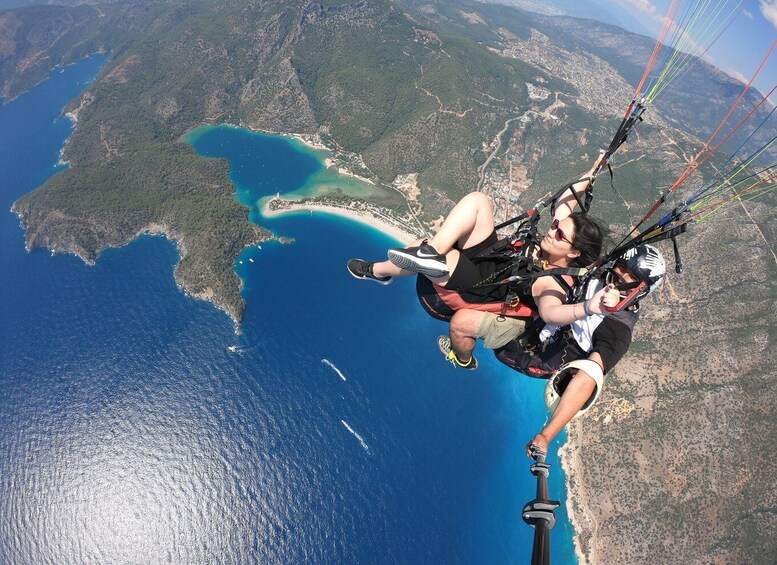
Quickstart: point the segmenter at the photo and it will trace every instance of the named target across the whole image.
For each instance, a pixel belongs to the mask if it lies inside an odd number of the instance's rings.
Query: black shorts
[[[506,285],[490,286],[477,286],[487,284],[496,280],[490,280],[500,269],[504,269],[507,265],[506,260],[473,260],[498,242],[496,231],[492,231],[485,240],[469,248],[461,249],[457,246],[453,246],[461,252],[459,260],[445,287],[450,290],[458,291],[466,301],[479,303],[483,302],[502,301],[506,292]]]

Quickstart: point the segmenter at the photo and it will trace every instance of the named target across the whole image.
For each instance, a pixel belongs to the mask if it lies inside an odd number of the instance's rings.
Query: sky
[[[712,0],[706,2],[710,11],[721,7],[721,14],[730,13],[734,8],[738,12],[730,25],[705,55],[707,60],[731,76],[744,82],[748,82],[777,38],[777,0]],[[632,31],[657,38],[672,0],[589,0],[590,4],[597,5],[601,8],[598,18],[593,12],[586,15],[604,21],[611,17],[610,22]],[[777,84],[777,48],[753,83],[764,96]],[[561,0],[560,4],[571,16],[580,4],[579,0]],[[694,6],[697,0],[686,0],[682,6]],[[772,103],[777,102],[777,92],[769,98]]]
[[[706,57],[710,62],[730,75],[746,83],[750,80],[768,51],[777,38],[777,0],[747,0],[742,2],[727,1],[724,14],[739,5],[741,8],[731,24],[709,50]],[[658,35],[671,0],[603,0],[615,10],[625,11],[634,16],[638,16],[653,38]],[[777,84],[777,53],[773,53],[754,82],[755,86],[765,95]],[[716,2],[710,2],[711,7],[717,6]],[[775,94],[770,101],[775,102]]]

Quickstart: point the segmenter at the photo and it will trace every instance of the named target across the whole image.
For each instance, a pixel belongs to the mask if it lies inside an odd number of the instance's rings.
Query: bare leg
[[[478,192],[472,192],[461,199],[454,207],[446,218],[437,234],[428,241],[440,254],[446,255],[458,241],[459,248],[467,248],[483,241],[490,235],[494,228],[494,221],[492,205],[489,199],[485,194]]]
[[[485,194],[478,192],[472,192],[461,199],[454,207],[443,223],[438,233],[427,241],[439,253],[445,256],[448,272],[452,274],[458,264],[459,252],[452,247],[457,243],[461,249],[467,248],[482,242],[493,232],[494,226],[493,210],[490,200]],[[415,272],[400,268],[389,261],[384,261],[373,264],[373,273],[377,276],[385,276],[400,277],[415,274]],[[448,282],[449,274],[441,277],[428,277],[437,284],[443,286]],[[409,247],[419,246],[423,240],[411,243]]]
[[[456,311],[450,322],[450,332],[451,344],[459,361],[465,364],[469,361],[476,344],[476,340],[475,336],[479,329],[484,313],[479,311],[463,309]]]
[[[484,193],[474,192],[465,196],[455,205],[435,236],[427,241],[440,255],[445,255],[446,265],[449,273],[441,277],[427,277],[438,285],[445,286],[449,279],[449,274],[454,272],[459,260],[460,254],[453,246],[458,243],[459,248],[463,249],[471,247],[485,240],[493,232],[494,226],[493,210],[490,200]],[[389,261],[374,264],[373,273],[378,276],[407,276],[415,273],[396,266]],[[408,247],[415,247],[420,245],[423,240],[418,240]]]
[[[373,274],[380,277],[390,276],[395,277],[402,277],[416,275],[417,273],[397,267],[392,263],[387,260],[386,261],[378,262],[373,264]]]

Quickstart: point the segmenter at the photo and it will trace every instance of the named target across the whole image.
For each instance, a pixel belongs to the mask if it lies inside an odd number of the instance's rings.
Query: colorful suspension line
[[[741,184],[754,177],[761,177],[775,167],[775,162],[759,171],[750,174],[742,178],[736,179],[737,175],[747,172],[747,169],[770,148],[777,143],[777,137],[775,137],[734,169],[723,176],[721,180],[711,186],[705,186],[694,194],[685,200],[685,204],[692,205],[699,203],[703,204],[711,201],[721,193],[731,188],[735,188]]]
[[[719,143],[699,160],[694,165],[685,178],[679,179],[675,183],[675,188],[696,170],[714,154],[718,151],[718,150],[755,112],[767,99],[763,98]],[[762,126],[772,114],[774,110],[772,110],[756,129],[751,133],[742,145],[727,159],[726,164],[732,160],[733,158],[749,140]],[[770,95],[777,87],[777,86],[772,89]],[[684,172],[689,171],[687,166]],[[769,145],[774,141],[772,140]]]
[[[697,170],[703,155],[705,160],[719,148],[720,144],[716,146],[713,150],[707,151],[710,145],[741,101],[753,82],[765,65],[777,45],[777,40],[775,40],[756,71],[748,83],[744,88],[723,119],[715,131],[699,151],[682,172],[678,178],[668,190],[663,193],[657,201],[645,215],[630,231],[619,244],[618,249],[665,203],[668,196],[678,188],[691,174]],[[736,126],[735,130],[745,122],[743,121]]]
[[[697,59],[702,59],[709,50],[728,29],[736,18],[741,10],[742,1],[735,7],[724,22],[718,25],[714,39],[704,48],[704,50],[697,54]],[[679,82],[690,70],[693,66],[693,62],[685,66],[681,73],[679,73],[675,81]]]
[[[771,117],[777,109],[776,105],[762,121],[727,159],[719,168],[720,171],[724,170],[739,152],[753,137],[764,125]],[[720,179],[726,175],[718,171],[697,193],[698,196],[703,195],[706,191],[715,186]],[[777,84],[755,107],[736,127],[737,128],[753,114],[771,95],[777,88]]]
[[[709,146],[724,126],[747,92],[750,88],[753,82],[765,65],[777,45],[777,40],[774,41],[758,68],[729,110],[721,122],[713,133],[697,154],[686,167],[670,189],[670,192],[674,190],[692,174],[698,168],[701,163],[699,160],[703,155],[705,161],[720,147],[719,143],[712,151],[707,151]],[[729,133],[728,137],[744,122],[740,122],[736,128]]]
[[[760,179],[738,193],[735,187],[732,187],[733,194],[723,199],[704,206],[690,208],[693,212],[688,219],[693,219],[699,217],[698,221],[703,221],[713,215],[722,207],[735,200],[740,200],[743,195],[750,194],[749,200],[763,195],[777,188],[777,172],[774,172],[765,178]],[[755,195],[749,193],[755,192]]]
[[[738,1],[722,18],[720,14],[725,11],[727,4],[726,0],[719,0],[717,7],[712,10],[707,10],[710,1],[696,2],[683,16],[679,24],[675,24],[673,41],[668,44],[672,51],[661,72],[651,84],[646,93],[646,100],[651,103],[656,99],[694,64],[697,60],[703,56],[732,23],[742,6],[742,0]]]
[[[700,223],[708,219],[708,215],[716,213],[724,205],[753,192],[749,198],[757,197],[777,188],[777,172],[773,172],[777,165],[767,168],[769,174],[758,179],[741,191],[736,192],[736,187],[733,188],[734,194],[720,201],[706,204],[702,203],[693,207],[683,204],[674,209],[658,222],[645,229],[626,243],[622,243],[615,251],[616,255],[629,248],[642,243],[652,243],[676,236],[685,231],[688,223],[692,221]]]
[[[727,173],[709,181],[687,201],[676,207],[659,221],[638,233],[637,232],[679,186],[723,145],[758,109],[772,93],[774,89],[714,147],[710,147],[730,118],[765,65],[777,45],[776,40],[767,52],[758,68],[713,133],[691,160],[671,187],[665,191],[644,217],[636,224],[610,254],[591,265],[589,269],[591,277],[626,250],[640,244],[672,239],[675,251],[677,273],[682,269],[675,237],[685,231],[691,220],[700,221],[721,210],[736,199],[740,202],[755,198],[775,189],[775,176],[771,174],[771,167],[735,180],[759,156],[770,147],[774,140],[768,143],[753,155]],[[683,0],[672,0],[660,33],[630,105],[607,153],[615,149],[626,140],[621,134],[621,129],[640,120],[647,104],[653,102],[684,74],[726,31],[742,8],[742,0],[731,5],[725,0],[704,0],[690,3],[676,20]],[[658,61],[664,44],[672,50],[646,89],[642,90]],[[723,170],[769,118],[773,110],[725,162],[721,168]],[[722,191],[732,191],[733,195],[715,201]]]
[[[635,91],[633,98],[635,101],[640,98],[640,94],[645,83],[646,82],[662,48],[667,34],[669,31],[675,14],[681,3],[681,0],[672,0],[667,15],[664,19],[663,25],[655,44],[652,52],[640,81]],[[624,117],[624,121],[629,115],[633,108],[630,105]]]

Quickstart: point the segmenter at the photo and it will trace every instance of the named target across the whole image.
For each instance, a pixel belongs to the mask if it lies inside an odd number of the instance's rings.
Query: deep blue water
[[[478,349],[481,368],[472,374],[444,363],[434,343],[446,326],[426,316],[416,303],[411,279],[385,287],[351,279],[344,267],[349,257],[381,258],[392,240],[364,226],[322,214],[289,216],[265,224],[277,234],[295,238],[293,245],[268,244],[246,250],[235,267],[245,282],[246,313],[242,335],[236,337],[231,320],[210,305],[186,297],[174,284],[172,272],[178,257],[176,248],[163,238],[144,237],[124,248],[106,251],[91,269],[74,257],[26,251],[17,218],[8,212],[12,202],[57,171],[58,153],[71,128],[67,119],[58,119],[61,108],[94,78],[105,58],[95,57],[63,70],[10,104],[0,107],[0,280],[2,300],[0,323],[0,563],[528,563],[533,531],[520,520],[522,504],[534,497],[535,482],[522,448],[544,421],[540,383],[512,372]],[[320,165],[310,154],[281,140],[218,127],[194,142],[202,154],[229,156],[241,200],[250,203],[263,194],[294,190]],[[570,526],[562,509],[551,539],[555,563],[574,563]],[[563,476],[552,451],[551,496],[563,499]],[[262,162],[275,173],[261,174]]]

